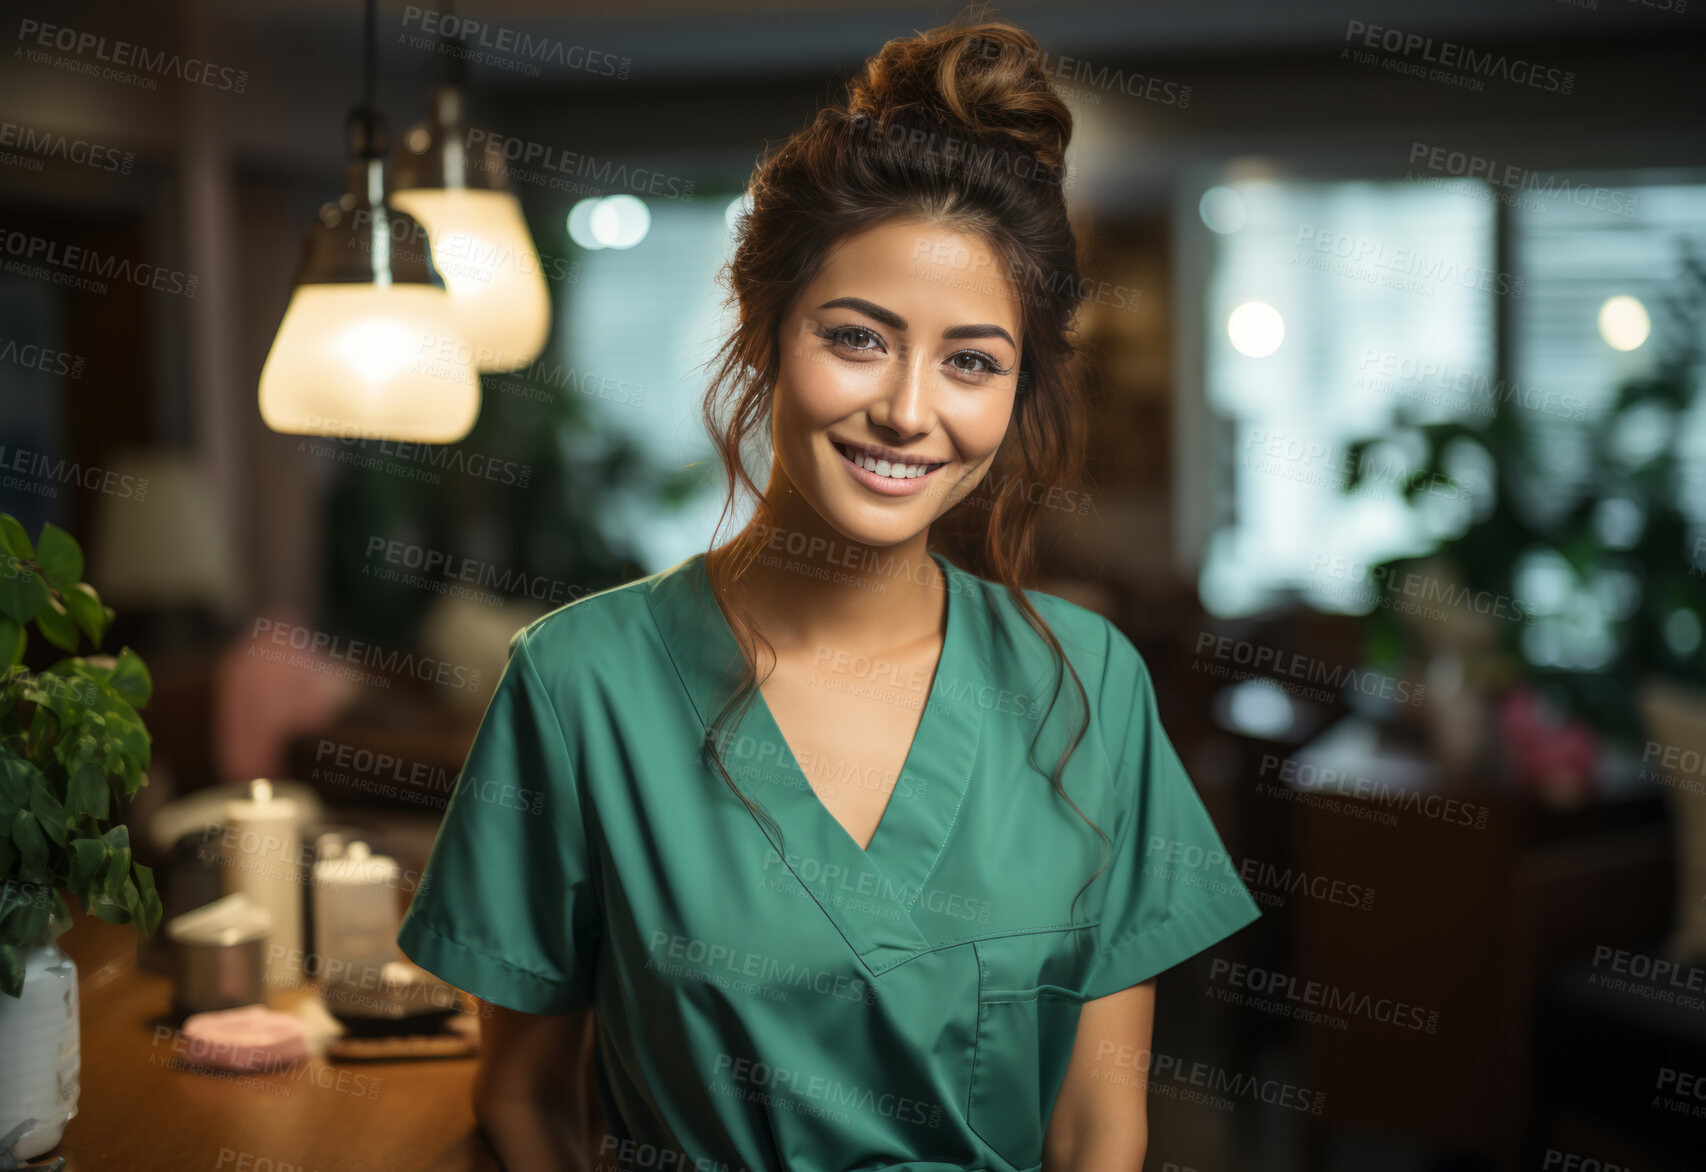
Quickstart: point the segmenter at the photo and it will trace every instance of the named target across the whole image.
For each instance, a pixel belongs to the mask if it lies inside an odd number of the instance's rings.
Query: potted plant
[[[130,800],[145,782],[151,741],[137,710],[145,706],[153,685],[142,659],[128,646],[112,655],[77,656],[80,633],[97,652],[115,614],[82,578],[83,552],[69,533],[47,522],[34,545],[16,518],[0,513],[0,741],[0,994],[0,1166],[51,1150],[76,1110],[79,1069],[77,975],[75,965],[55,944],[72,917],[63,893],[74,895],[85,911],[111,923],[135,923],[144,935],[156,930],[163,910],[150,868],[133,860],[127,827],[113,823],[116,799]],[[43,640],[69,654],[34,673],[24,665],[31,622]]]

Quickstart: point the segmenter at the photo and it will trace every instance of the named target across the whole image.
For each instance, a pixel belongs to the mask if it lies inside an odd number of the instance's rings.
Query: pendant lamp
[[[429,117],[401,138],[394,157],[393,204],[421,221],[431,236],[431,245],[479,370],[493,373],[527,366],[543,351],[550,325],[551,303],[540,260],[517,198],[509,191],[501,141],[482,135],[481,149],[471,150],[460,76],[433,91]],[[458,74],[465,52],[445,54]]]
[[[414,218],[386,203],[384,179],[385,128],[374,102],[376,65],[375,0],[367,0],[364,101],[348,117],[348,189],[339,201],[325,205],[305,239],[290,301],[261,373],[258,399],[263,420],[275,431],[296,434],[439,443],[460,441],[471,429],[480,411],[480,386],[453,303],[434,264],[426,231]]]

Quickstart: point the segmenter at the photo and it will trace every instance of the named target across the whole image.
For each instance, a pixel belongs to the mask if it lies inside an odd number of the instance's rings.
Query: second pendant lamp
[[[455,307],[434,264],[424,227],[386,202],[383,169],[384,125],[375,105],[375,0],[367,0],[364,101],[349,115],[349,188],[339,201],[326,205],[305,239],[292,296],[262,370],[258,398],[262,418],[273,431],[329,437],[451,443],[466,437],[480,413],[480,385],[475,367],[460,356],[470,347]]]
[[[451,82],[434,89],[429,119],[411,128],[399,141],[393,162],[393,204],[418,219],[429,233],[432,251],[455,307],[458,322],[473,351],[474,364],[482,372],[514,370],[528,365],[543,351],[550,325],[551,303],[540,261],[517,198],[509,191],[501,142],[482,134],[480,150],[471,150],[459,70],[466,51],[445,53],[454,71]]]

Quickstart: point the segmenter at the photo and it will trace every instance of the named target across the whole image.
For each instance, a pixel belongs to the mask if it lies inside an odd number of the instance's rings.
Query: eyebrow
[[[843,308],[852,309],[897,330],[904,331],[909,328],[906,320],[892,311],[862,298],[848,296],[834,299],[819,306],[820,310]],[[951,327],[943,332],[943,339],[954,340],[1000,337],[1017,350],[1017,345],[1007,330],[995,324],[971,324]]]

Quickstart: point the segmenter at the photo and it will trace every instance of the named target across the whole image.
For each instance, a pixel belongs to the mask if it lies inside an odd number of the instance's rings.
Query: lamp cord
[[[376,0],[366,0],[365,7],[364,83],[363,96],[364,104],[370,111],[376,109],[377,41],[376,30]]]

